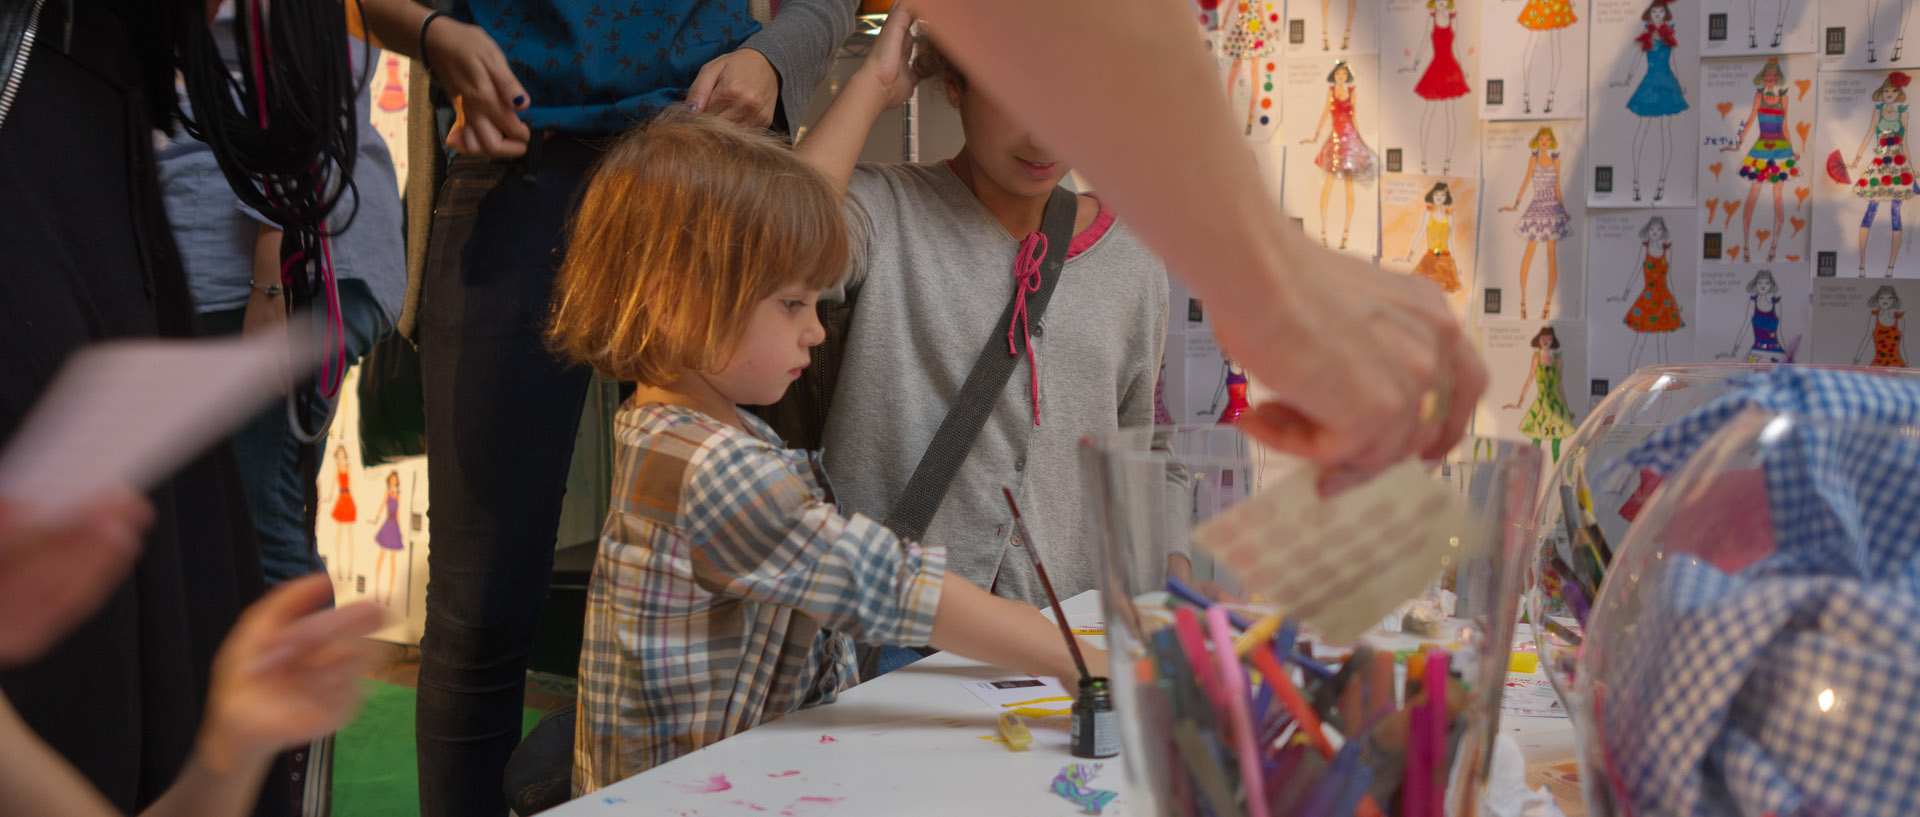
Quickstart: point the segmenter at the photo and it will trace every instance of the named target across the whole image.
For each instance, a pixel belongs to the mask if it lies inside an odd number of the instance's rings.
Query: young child
[[[590,585],[581,664],[574,778],[576,792],[591,791],[804,706],[827,703],[856,681],[853,642],[933,646],[1018,671],[1072,678],[1075,668],[1057,629],[1028,605],[993,597],[947,570],[945,550],[902,541],[870,517],[842,515],[816,463],[804,452],[787,450],[764,423],[736,408],[775,402],[809,363],[809,349],[825,336],[814,311],[819,292],[844,271],[849,245],[840,199],[818,172],[771,139],[686,110],[673,110],[623,138],[605,154],[577,209],[567,259],[558,274],[549,338],[558,352],[639,388],[616,418],[615,490]]]
[[[1095,586],[1096,537],[1086,517],[1078,444],[1085,436],[1154,423],[1154,395],[1165,336],[1169,299],[1165,268],[1094,196],[1080,196],[1071,247],[1048,308],[1040,320],[1006,326],[999,318],[1020,282],[1015,261],[1037,247],[1044,206],[1069,169],[926,42],[919,43],[918,70],[907,64],[907,19],[898,12],[888,21],[867,59],[795,150],[845,189],[870,227],[842,287],[855,306],[823,437],[824,458],[846,509],[884,519],[901,494],[989,337],[1032,338],[929,526],[926,539],[946,545],[951,569],[975,584],[1037,606],[1048,603],[1029,560],[1019,549],[1001,487],[1012,488],[1058,592],[1063,599]],[[952,160],[927,164],[855,164],[877,114],[904,101],[921,75],[941,77],[948,100],[960,113],[966,143]],[[1164,552],[1134,555],[1133,572],[1150,587],[1162,584],[1166,570],[1191,579],[1186,556]],[[1183,515],[1190,500],[1185,480],[1170,468],[1167,501]]]

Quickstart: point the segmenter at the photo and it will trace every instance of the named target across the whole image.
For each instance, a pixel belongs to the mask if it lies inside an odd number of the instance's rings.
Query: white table
[[[1074,758],[1068,751],[1066,717],[1030,723],[1036,745],[1017,753],[996,742],[998,709],[981,702],[961,682],[1011,677],[1016,674],[942,652],[844,693],[835,704],[800,711],[714,744],[548,812],[556,817],[647,814],[680,817],[808,817],[812,815],[1076,815],[1080,810],[1048,789],[1063,766],[1076,763],[1104,763],[1092,786],[1121,793],[1104,814],[1128,815],[1129,790],[1121,757],[1096,761]],[[1502,722],[1527,748],[1529,766],[1571,759],[1571,730],[1566,720],[1517,718]],[[1084,627],[1103,620],[1097,592],[1086,592],[1062,603],[1070,622]],[[1562,808],[1579,806],[1562,798]]]

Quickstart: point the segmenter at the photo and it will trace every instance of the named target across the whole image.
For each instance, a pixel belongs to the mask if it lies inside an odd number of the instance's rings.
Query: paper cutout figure
[[[1462,67],[1454,51],[1457,17],[1454,0],[1428,0],[1429,36],[1424,49],[1431,49],[1432,59],[1413,90],[1425,103],[1420,126],[1420,165],[1422,174],[1427,174],[1430,151],[1429,135],[1435,121],[1444,121],[1445,145],[1441,163],[1441,175],[1451,173],[1458,110],[1471,90]],[[1418,70],[1420,59],[1417,53],[1412,69]]]
[[[1436,182],[1424,196],[1426,215],[1425,228],[1414,231],[1414,240],[1409,246],[1404,260],[1412,261],[1416,253],[1425,250],[1412,272],[1435,283],[1450,295],[1459,292],[1462,288],[1457,265],[1450,249],[1450,233],[1453,223],[1454,202],[1450,186],[1445,182]]]
[[[389,112],[396,112],[404,110],[407,103],[406,92],[399,74],[399,59],[390,53],[385,60],[385,83],[378,100],[378,105],[381,110]]]
[[[1671,236],[1663,217],[1652,216],[1640,231],[1643,258],[1640,265],[1643,288],[1623,318],[1626,325],[1636,333],[1629,359],[1629,368],[1636,370],[1642,365],[1641,358],[1651,335],[1657,348],[1657,363],[1668,363],[1667,338],[1685,325],[1677,299],[1669,285]],[[1633,288],[1631,282],[1619,298],[1608,298],[1609,302],[1624,301]]]
[[[1775,363],[1790,362],[1790,354],[1779,341],[1781,296],[1779,285],[1769,270],[1759,270],[1745,288],[1751,303],[1749,320],[1742,325],[1731,352],[1717,356],[1724,359],[1740,359],[1740,346],[1750,343],[1744,356],[1746,363]]]
[[[1270,124],[1271,116],[1256,114],[1263,100],[1270,109],[1272,102],[1272,66],[1268,63],[1264,80],[1260,69],[1264,60],[1276,51],[1280,15],[1274,3],[1261,0],[1238,0],[1219,10],[1222,26],[1221,49],[1229,67],[1226,82],[1227,97],[1232,100],[1242,66],[1246,69],[1248,84],[1248,102],[1245,136],[1254,136],[1256,122],[1263,126]]]
[[[1535,67],[1541,49],[1546,48],[1549,63],[1547,88],[1542,113],[1552,113],[1554,93],[1558,86],[1561,69],[1561,44],[1553,33],[1571,27],[1577,20],[1572,3],[1568,0],[1529,0],[1519,16],[1519,24],[1529,31],[1522,64],[1522,87],[1523,113],[1532,114],[1531,91],[1534,83]]]
[[[376,512],[376,516],[368,523],[379,526],[373,539],[380,549],[372,577],[375,594],[383,606],[390,606],[392,592],[397,574],[397,553],[406,547],[397,516],[400,497],[400,479],[397,471],[389,471],[386,481],[386,490],[383,503]],[[385,592],[380,591],[380,575],[384,568],[388,574]]]
[[[329,565],[337,574],[337,581],[350,581],[353,548],[350,540],[346,542],[346,559],[342,561],[342,540],[346,532],[357,519],[357,508],[351,495],[349,467],[345,445],[337,445],[334,452],[338,489],[330,515],[336,523],[332,550],[333,558]]]
[[[1900,61],[1904,43],[1904,35],[1912,0],[1867,0],[1867,33],[1866,48],[1868,56],[1867,62],[1874,63],[1879,62],[1877,49],[1879,45],[1884,44],[1884,33],[1876,23],[1882,10],[1890,6],[1898,8],[1898,24],[1893,30],[1894,38],[1888,62]]]
[[[1516,228],[1516,233],[1528,242],[1520,263],[1520,318],[1527,318],[1527,286],[1530,268],[1537,245],[1546,244],[1548,270],[1547,299],[1540,312],[1542,320],[1551,316],[1552,296],[1557,287],[1558,275],[1557,244],[1570,235],[1570,219],[1563,203],[1559,181],[1560,155],[1552,127],[1542,127],[1529,144],[1531,152],[1527,171],[1514,205],[1500,208],[1501,212],[1518,211],[1520,199],[1531,189],[1532,197]]]
[[[1332,127],[1314,160],[1314,165],[1325,173],[1319,200],[1322,245],[1326,245],[1325,222],[1326,208],[1336,177],[1343,183],[1345,194],[1345,213],[1339,248],[1346,249],[1351,229],[1354,206],[1353,184],[1356,176],[1364,176],[1372,171],[1374,164],[1373,152],[1363,140],[1354,119],[1356,92],[1351,66],[1345,60],[1337,61],[1327,76],[1329,86],[1326,103],[1312,137],[1301,141],[1302,146],[1319,141],[1321,131],[1332,121]]]
[[[1724,149],[1729,152],[1738,151],[1745,143],[1750,126],[1757,124],[1757,135],[1739,170],[1740,176],[1751,181],[1743,212],[1742,255],[1754,257],[1747,238],[1752,234],[1752,216],[1763,186],[1771,187],[1773,203],[1772,243],[1767,247],[1767,260],[1772,261],[1777,250],[1784,217],[1782,195],[1786,180],[1800,175],[1799,158],[1784,128],[1788,111],[1788,103],[1784,73],[1777,58],[1768,60],[1754,80],[1757,89],[1748,115],[1743,119],[1736,142]],[[1805,140],[1803,122],[1802,145]]]
[[[1659,171],[1652,199],[1661,202],[1672,157],[1673,143],[1672,129],[1675,117],[1689,108],[1684,91],[1672,67],[1673,50],[1678,44],[1669,0],[1652,0],[1641,16],[1645,28],[1635,39],[1638,49],[1624,80],[1612,84],[1617,87],[1631,85],[1635,68],[1644,63],[1646,72],[1627,103],[1627,109],[1639,118],[1633,141],[1633,201],[1641,201],[1640,185],[1646,141],[1653,130],[1659,130]]]
[[[1530,361],[1530,369],[1519,396],[1504,408],[1511,410],[1520,408],[1530,387],[1537,387],[1534,401],[1528,408],[1519,426],[1520,432],[1530,438],[1536,448],[1545,440],[1551,440],[1552,461],[1558,461],[1561,440],[1572,435],[1576,427],[1563,390],[1561,362],[1561,345],[1553,327],[1547,326],[1541,328],[1529,344],[1534,349]]]
[[[1857,365],[1862,362],[1869,340],[1873,349],[1873,356],[1867,365],[1885,367],[1905,367],[1904,342],[1904,318],[1903,303],[1892,285],[1883,285],[1867,300],[1871,317],[1868,329],[1854,355],[1853,362]]]
[[[1867,208],[1859,230],[1860,261],[1857,273],[1864,278],[1868,238],[1881,201],[1889,203],[1892,243],[1885,276],[1892,277],[1900,250],[1902,237],[1901,204],[1916,194],[1916,180],[1905,140],[1907,129],[1907,96],[1904,90],[1912,78],[1902,70],[1890,73],[1870,98],[1874,104],[1872,129],[1864,136],[1851,164],[1856,171],[1853,190],[1855,196],[1867,201]],[[1863,164],[1869,145],[1873,147],[1871,163]]]

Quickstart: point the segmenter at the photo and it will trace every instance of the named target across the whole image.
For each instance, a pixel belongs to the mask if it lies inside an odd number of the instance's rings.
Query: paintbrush
[[[1092,678],[1080,648],[1041,560],[1037,547],[1025,525],[1017,504],[1009,489],[1003,487],[1003,494],[1012,513],[1014,525],[1023,548],[1029,555],[1038,576],[1055,614],[1056,621],[1067,643],[1082,681],[1088,681]]]

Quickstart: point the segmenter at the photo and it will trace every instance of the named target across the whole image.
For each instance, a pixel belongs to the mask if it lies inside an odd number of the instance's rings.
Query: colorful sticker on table
[[[1797,261],[1806,221],[1802,216],[1806,197],[1797,194],[1790,223],[1785,194],[1791,188],[1805,191],[1802,175],[1803,154],[1811,124],[1795,103],[1804,100],[1811,81],[1805,77],[1793,83],[1779,58],[1768,58],[1753,76],[1754,91],[1732,142],[1724,146],[1721,152],[1742,153],[1737,170],[1728,180],[1744,187],[1744,206],[1739,208],[1742,230],[1734,249],[1723,250],[1723,256],[1733,260],[1758,260],[1756,249],[1764,249],[1766,261],[1772,262],[1779,256],[1781,238],[1789,238],[1788,260]],[[1763,194],[1771,192],[1771,228],[1764,220],[1758,231],[1753,228],[1754,215]],[[1718,211],[1719,197],[1706,198],[1709,233]],[[1706,167],[1717,183],[1726,165],[1717,160]],[[1723,119],[1735,107],[1730,101],[1715,104]],[[1731,230],[1733,209],[1726,210],[1726,230]],[[1796,150],[1793,137],[1799,135],[1801,150]]]
[[[1633,39],[1633,55],[1625,78],[1608,83],[1610,87],[1634,89],[1626,102],[1626,110],[1638,119],[1632,139],[1630,182],[1633,202],[1642,202],[1642,179],[1647,173],[1653,173],[1651,201],[1664,201],[1669,171],[1673,160],[1674,128],[1679,115],[1689,109],[1684,88],[1673,66],[1674,50],[1679,44],[1670,0],[1651,0],[1640,16],[1641,29]],[[1634,75],[1642,70],[1638,84],[1634,84]]]
[[[1300,141],[1302,145],[1321,144],[1313,163],[1323,174],[1319,196],[1320,238],[1323,245],[1328,245],[1326,230],[1326,209],[1337,179],[1344,190],[1345,209],[1338,248],[1346,249],[1349,241],[1355,204],[1354,184],[1357,179],[1369,178],[1375,167],[1373,152],[1362,137],[1356,121],[1356,104],[1358,96],[1353,69],[1347,61],[1335,61],[1326,78],[1328,85],[1326,100],[1312,137]],[[1319,136],[1324,130],[1327,134],[1324,143]]]
[[[1454,0],[1427,0],[1428,34],[1415,55],[1410,71],[1420,73],[1413,92],[1424,101],[1419,130],[1419,173],[1428,174],[1431,160],[1437,154],[1440,173],[1445,176],[1451,172],[1461,107],[1470,104],[1468,97],[1471,89],[1455,48],[1458,29],[1455,24],[1458,18]],[[1436,125],[1445,130],[1437,140],[1432,133]],[[1425,70],[1419,71],[1423,58],[1427,59]]]
[[[1524,402],[1529,388],[1535,389],[1534,399],[1528,407],[1519,427],[1520,432],[1532,440],[1536,448],[1544,441],[1551,441],[1552,462],[1558,461],[1561,440],[1571,436],[1576,426],[1562,386],[1562,358],[1561,345],[1554,327],[1544,325],[1529,343],[1533,350],[1529,362],[1529,370],[1519,398],[1504,407],[1509,410],[1519,409]]]
[[[1558,245],[1571,234],[1571,219],[1563,200],[1561,182],[1561,153],[1553,127],[1542,127],[1528,143],[1530,151],[1526,171],[1513,205],[1499,208],[1501,212],[1521,212],[1515,231],[1527,244],[1519,262],[1519,286],[1520,318],[1527,318],[1529,274],[1538,245],[1545,245],[1548,273],[1545,302],[1538,315],[1541,319],[1552,318],[1552,298],[1558,287]],[[1527,200],[1525,209],[1520,211],[1520,201]]]
[[[1679,301],[1669,281],[1672,262],[1672,235],[1663,216],[1650,216],[1638,233],[1641,243],[1641,256],[1637,279],[1641,293],[1631,301],[1622,320],[1635,334],[1629,358],[1629,370],[1636,370],[1645,365],[1670,363],[1668,340],[1672,334],[1686,325]],[[1637,281],[1630,279],[1621,295],[1607,299],[1609,303],[1626,303]]]

